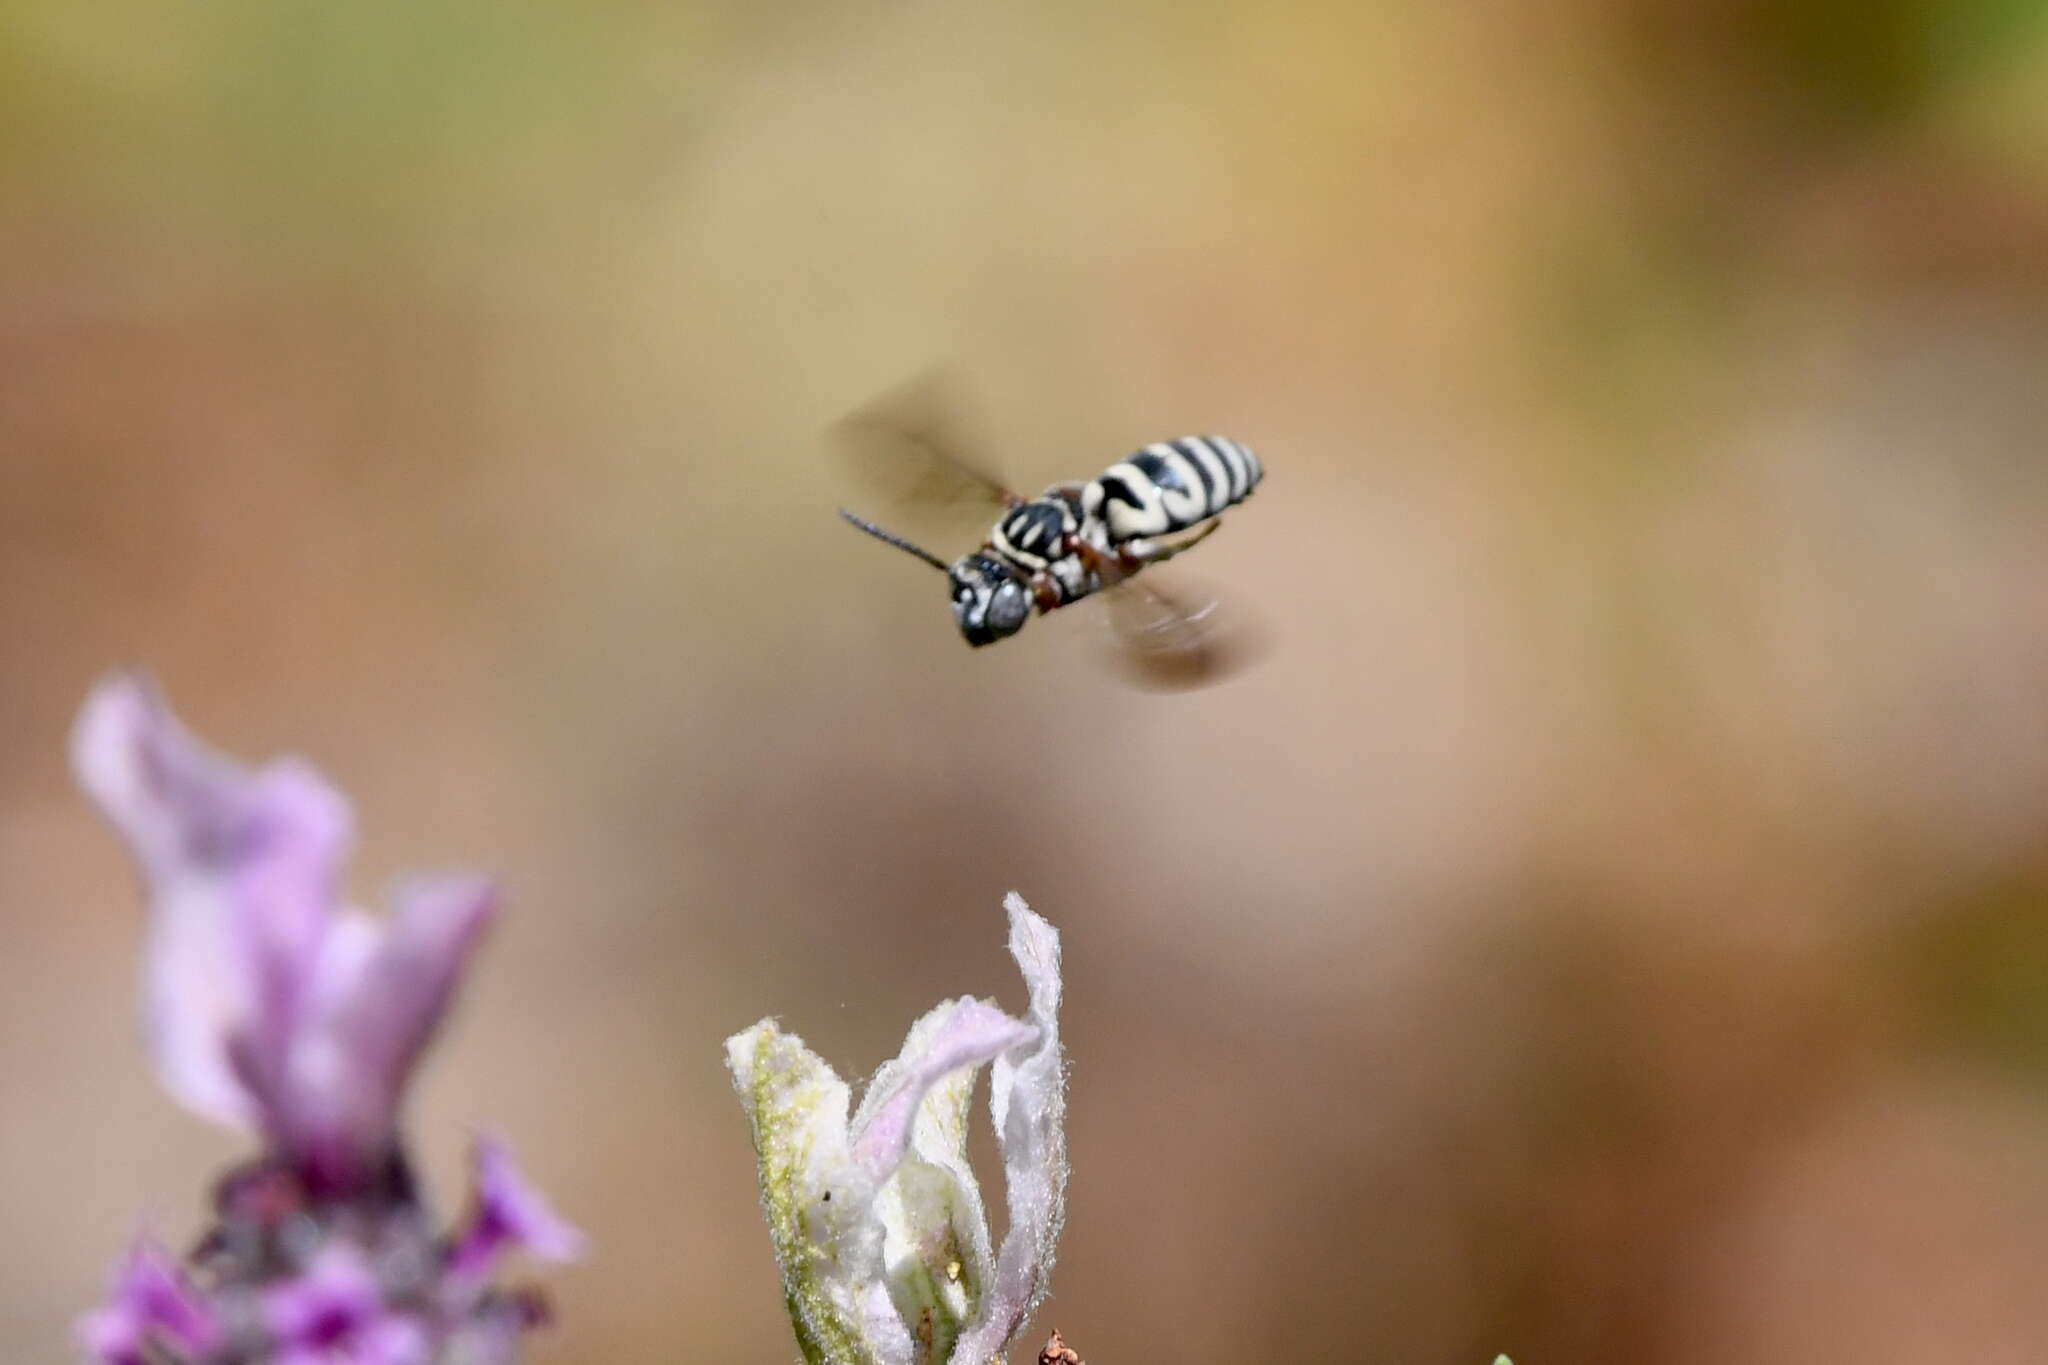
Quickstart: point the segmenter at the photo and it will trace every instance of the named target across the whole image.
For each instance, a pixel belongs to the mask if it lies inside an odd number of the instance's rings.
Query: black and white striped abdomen
[[[1247,497],[1264,473],[1251,449],[1221,436],[1190,436],[1146,446],[1117,464],[1084,488],[1083,515],[1101,520],[1110,544],[1171,534],[1215,517]]]

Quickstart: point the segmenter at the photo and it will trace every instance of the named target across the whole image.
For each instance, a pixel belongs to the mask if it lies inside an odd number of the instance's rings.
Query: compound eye
[[[1029,603],[1021,587],[1014,583],[1006,583],[998,589],[990,607],[988,620],[991,627],[1007,633],[1020,628],[1029,615]]]

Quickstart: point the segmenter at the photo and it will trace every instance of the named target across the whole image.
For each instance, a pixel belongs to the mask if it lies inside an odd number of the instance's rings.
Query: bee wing
[[[833,424],[831,435],[842,466],[864,493],[880,500],[893,514],[910,514],[950,530],[963,529],[970,520],[978,522],[977,536],[985,530],[993,512],[1016,499],[969,431],[957,383],[942,371],[932,371],[864,405]]]
[[[1124,578],[1101,592],[1110,642],[1109,657],[1113,666],[1138,686],[1157,691],[1186,690],[1212,684],[1247,667],[1265,652],[1265,638],[1245,612],[1225,609],[1220,597],[1208,591],[1195,591],[1184,581],[1170,586],[1151,573]]]

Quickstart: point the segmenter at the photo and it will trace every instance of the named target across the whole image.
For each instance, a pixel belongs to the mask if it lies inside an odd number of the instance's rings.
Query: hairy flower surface
[[[1058,932],[1013,893],[1007,899],[1009,946],[1030,991],[1027,1018],[1013,1018],[987,1002],[966,997],[941,1003],[913,1025],[900,1054],[878,1071],[849,1119],[850,1090],[826,1063],[770,1018],[727,1041],[728,1063],[753,1127],[763,1202],[799,1347],[811,1365],[981,1365],[999,1357],[1044,1297],[1063,1217],[1067,1167],[1064,1146],[1064,1064],[1057,1029],[1060,988]],[[991,1111],[1005,1174],[1009,1222],[1001,1247],[992,1251],[985,1206],[967,1158],[967,1123],[976,1075],[992,1062]]]
[[[218,1183],[213,1227],[183,1267],[150,1243],[140,1243],[121,1268],[110,1304],[81,1323],[80,1340],[90,1358],[115,1365],[510,1365],[523,1331],[546,1317],[535,1293],[494,1289],[488,1279],[504,1253],[518,1249],[554,1261],[575,1256],[581,1240],[519,1175],[503,1142],[483,1137],[473,1146],[473,1212],[452,1237],[437,1236],[407,1163],[398,1123],[407,1084],[497,903],[481,879],[453,876],[413,881],[397,890],[392,916],[382,922],[341,903],[339,882],[352,831],[347,802],[307,765],[288,759],[250,772],[207,749],[183,729],[146,681],[119,674],[90,694],[72,737],[78,777],[126,841],[145,882],[150,922],[144,977],[146,1035],[158,1075],[173,1096],[205,1117],[258,1132],[262,1154]]]

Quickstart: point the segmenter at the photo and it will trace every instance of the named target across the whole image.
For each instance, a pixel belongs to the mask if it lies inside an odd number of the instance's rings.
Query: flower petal
[[[150,1237],[138,1237],[116,1272],[112,1296],[108,1304],[79,1323],[78,1338],[89,1354],[105,1362],[126,1362],[148,1360],[147,1342],[165,1342],[193,1357],[209,1354],[222,1342],[223,1329],[211,1306],[187,1280],[166,1251]]]
[[[1036,1040],[1038,1028],[1012,1018],[988,1002],[964,998],[941,1005],[913,1027],[899,1056],[879,1070],[870,1085],[851,1127],[853,1157],[879,1181],[895,1168],[908,1148],[915,1119],[928,1091],[949,1073],[982,1065],[1006,1051]]]
[[[481,1281],[504,1250],[523,1249],[543,1259],[560,1262],[575,1259],[584,1247],[582,1233],[559,1217],[517,1169],[507,1144],[501,1139],[485,1135],[473,1141],[471,1154],[474,1208],[449,1257],[450,1274],[463,1281]]]
[[[381,1288],[363,1254],[344,1241],[329,1243],[300,1277],[266,1291],[263,1312],[265,1324],[281,1346],[320,1345],[352,1336],[380,1318],[385,1311]]]
[[[369,1079],[382,1083],[394,1096],[402,1091],[407,1078],[441,1020],[469,958],[496,913],[499,902],[493,885],[484,879],[463,875],[414,880],[399,887],[394,896],[395,912],[378,955],[339,1022],[348,1035],[350,1051]]]
[[[350,1355],[351,1365],[420,1365],[427,1360],[430,1352],[427,1332],[421,1321],[409,1316],[389,1315],[367,1326],[360,1334]]]
[[[943,1361],[962,1327],[977,1315],[991,1260],[986,1214],[967,1153],[967,1123],[980,1059],[945,1073],[933,1082],[916,1109],[908,1149],[876,1198],[876,1210],[884,1229],[883,1253],[891,1296],[899,1317],[913,1328],[916,1361]],[[978,1013],[989,1009],[978,1001],[944,1003],[914,1025],[900,1059],[885,1066],[871,1084],[864,1110],[902,1094],[896,1083],[909,1058],[929,1058],[945,1049],[941,1033],[961,1028],[960,1008],[972,1004]],[[992,1042],[1019,1036],[1015,1021],[1005,1017]]]
[[[338,917],[317,967],[305,1036],[292,1054],[287,1125],[293,1149],[312,1161],[314,1175],[324,1183],[344,1185],[379,1168],[394,1139],[397,1116],[411,1071],[443,1016],[467,961],[495,914],[498,900],[490,884],[478,878],[450,876],[409,882],[395,893],[395,913],[385,925],[355,914]]]
[[[907,1365],[912,1347],[881,1281],[881,1227],[871,1214],[877,1183],[851,1156],[847,1130],[848,1089],[827,1064],[770,1019],[727,1041],[728,1066],[753,1128],[763,1206],[784,1284],[786,1305],[803,1354],[809,1365]]]
[[[794,1327],[807,1361],[837,1365],[919,1365],[941,1358],[964,1323],[984,1317],[978,1306],[989,1263],[986,1217],[965,1156],[965,1117],[976,1070],[993,1058],[1038,1044],[1041,1027],[1011,1018],[987,1002],[964,998],[942,1003],[914,1025],[899,1056],[878,1071],[850,1125],[846,1116],[847,1088],[826,1064],[770,1019],[728,1041],[728,1062],[753,1124],[763,1197]]]
[[[205,1116],[240,1125],[268,1119],[351,833],[347,803],[307,767],[287,760],[252,774],[200,744],[176,721],[150,683],[132,674],[103,680],[89,696],[74,730],[72,748],[76,775],[130,847],[151,896],[151,939],[147,957],[149,1041],[159,1075],[173,1095]]]
[[[991,1110],[1004,1166],[1009,1222],[980,1318],[962,1334],[951,1355],[952,1365],[985,1365],[1021,1331],[1045,1295],[1063,1221],[1067,1175],[1064,1134],[1064,1061],[1056,1026],[1061,991],[1059,933],[1013,892],[1004,901],[1010,922],[1009,947],[1028,986],[1035,1041],[995,1059],[992,1074]]]

